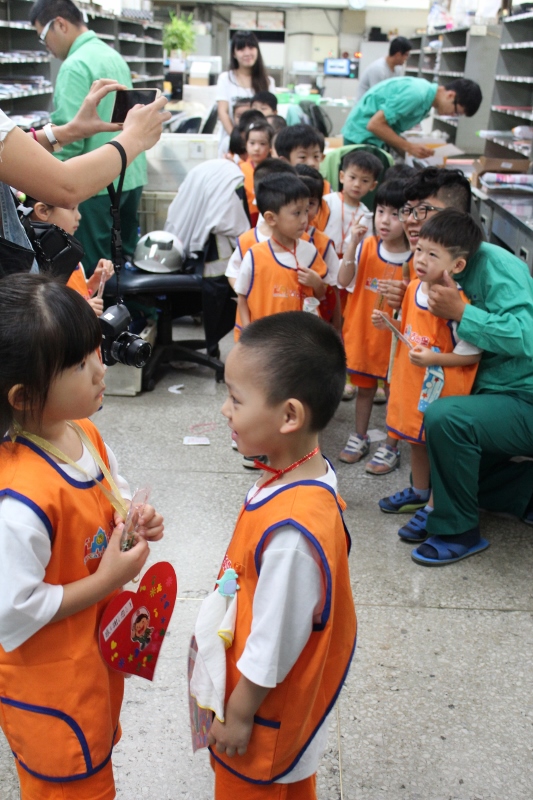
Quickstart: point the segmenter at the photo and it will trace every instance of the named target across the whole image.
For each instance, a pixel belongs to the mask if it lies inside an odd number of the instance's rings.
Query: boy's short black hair
[[[402,180],[393,179],[382,182],[378,187],[374,201],[374,209],[378,206],[387,206],[399,210],[405,203],[405,184]]]
[[[265,388],[267,403],[277,405],[292,397],[301,401],[310,410],[310,430],[314,432],[323,430],[332,418],[341,400],[346,380],[346,360],[343,345],[334,328],[315,315],[299,311],[288,311],[261,318],[247,326],[242,332],[240,339],[241,346],[257,354],[255,369]]]
[[[276,141],[276,151],[279,157],[290,160],[291,152],[300,147],[306,149],[313,146],[319,146],[323,153],[325,145],[324,135],[321,132],[309,125],[304,124],[286,126],[278,134]]]
[[[464,212],[469,212],[471,203],[471,185],[461,170],[452,170],[436,167],[428,167],[418,172],[405,186],[406,201],[421,201],[431,197],[437,197],[448,206]]]
[[[389,47],[389,56],[393,56],[398,53],[404,54],[410,52],[413,46],[411,42],[407,38],[399,36],[392,40]]]
[[[282,116],[278,114],[274,114],[266,116],[267,120],[274,130],[277,135],[283,128],[287,127],[286,120]]]
[[[260,182],[270,175],[288,174],[295,175],[297,174],[295,168],[285,161],[275,158],[269,157],[257,165],[254,171],[254,188],[257,194],[257,188]]]
[[[29,18],[30,23],[34,26],[37,21],[43,27],[51,20],[60,17],[70,22],[77,27],[79,27],[85,24],[82,12],[71,0],[36,0],[30,9]]]
[[[455,92],[455,103],[462,106],[465,110],[465,115],[470,118],[477,113],[482,101],[482,93],[480,87],[476,82],[469,79],[462,78],[458,78],[445,85],[445,90],[451,90]]]
[[[309,189],[311,198],[317,199],[321,203],[324,187],[324,179],[318,170],[306,164],[295,164],[295,169],[300,178]]]
[[[277,214],[281,208],[291,203],[310,196],[309,190],[297,175],[281,174],[277,174],[268,176],[258,184],[256,195],[256,203],[260,213],[264,216],[267,210]]]
[[[428,240],[445,248],[453,258],[463,257],[467,260],[476,253],[484,239],[483,232],[471,215],[452,208],[447,208],[425,221],[420,231],[419,238]]]
[[[364,150],[353,150],[345,154],[342,161],[342,171],[346,171],[349,166],[355,166],[364,171],[371,173],[375,180],[379,180],[379,179],[383,170],[382,162],[374,155]]]
[[[386,181],[400,179],[405,183],[415,177],[418,172],[418,169],[409,166],[403,162],[395,164],[386,169],[382,180]]]
[[[263,113],[256,109],[252,109],[250,108],[241,115],[238,125],[240,132],[244,133],[250,124],[254,122],[262,121],[266,121],[266,117]]]
[[[251,132],[261,132],[265,133],[268,137],[269,144],[271,145],[274,134],[274,130],[265,119],[263,120],[259,120],[251,122],[247,127],[244,133],[244,137],[246,144],[248,141],[248,139]]]
[[[249,107],[251,110],[251,99],[248,97],[237,97],[233,102],[232,111],[233,109],[233,113],[237,108],[245,106]]]
[[[277,99],[275,95],[269,91],[260,91],[255,94],[251,99],[252,106],[254,102],[258,102],[267,105],[271,108],[274,113],[277,111]]]

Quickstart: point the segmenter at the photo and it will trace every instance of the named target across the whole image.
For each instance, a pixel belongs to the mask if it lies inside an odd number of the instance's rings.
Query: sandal
[[[451,542],[447,542],[445,537],[433,536],[426,540],[423,547],[430,546],[437,552],[437,558],[432,558],[421,555],[416,547],[410,555],[415,562],[425,566],[433,566],[437,567],[453,563],[481,552],[489,547],[490,543],[486,540],[482,538],[475,544],[469,547],[459,543]]]
[[[381,444],[374,454],[373,458],[366,464],[365,471],[370,474],[379,475],[385,475],[400,467],[400,450],[391,446],[386,444]]]
[[[361,436],[356,433],[351,434],[345,447],[339,455],[339,460],[345,463],[353,464],[358,462],[369,453],[370,447],[370,440],[368,436]]]

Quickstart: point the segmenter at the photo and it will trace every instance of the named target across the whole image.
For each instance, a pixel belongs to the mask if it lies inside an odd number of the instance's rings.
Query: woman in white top
[[[227,150],[230,135],[234,127],[233,114],[233,106],[237,98],[252,97],[258,92],[266,90],[273,91],[275,84],[273,79],[267,75],[261,54],[258,41],[254,33],[247,31],[237,31],[232,38],[229,71],[220,74],[217,84],[217,93],[218,117],[222,124],[220,149],[218,155],[223,155]]]

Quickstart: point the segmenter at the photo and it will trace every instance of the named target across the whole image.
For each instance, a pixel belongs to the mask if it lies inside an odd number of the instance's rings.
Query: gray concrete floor
[[[533,676],[530,666],[533,653],[533,532],[520,522],[483,515],[481,527],[493,546],[485,553],[444,569],[425,569],[411,562],[409,546],[397,539],[398,518],[380,513],[376,500],[408,485],[408,451],[400,470],[381,478],[365,475],[362,466],[341,465],[336,457],[353,426],[354,402],[343,403],[323,438],[323,449],[338,468],[340,492],[348,504],[346,520],[352,535],[351,576],[359,623],[357,652],[336,712],[330,716],[329,746],[319,770],[319,799],[326,800],[531,800],[533,796]],[[122,718],[124,733],[114,757],[119,799],[210,800],[213,784],[205,753],[191,754],[186,696],[186,660],[189,640],[200,601],[211,589],[245,492],[255,477],[242,468],[240,456],[232,450],[225,420],[219,415],[226,388],[216,384],[209,369],[167,371],[153,392],[133,398],[109,397],[95,420],[117,455],[122,472],[134,486],[151,483],[154,502],[166,517],[166,538],[152,547],[150,563],[164,559],[173,562],[179,578],[179,598],[153,684],[134,678],[127,682]],[[0,742],[0,800],[18,799],[17,780],[4,738]],[[204,447],[183,446],[184,435],[206,434],[212,444]],[[384,408],[375,406],[371,427],[384,428]],[[186,385],[180,396],[167,391],[176,382]]]

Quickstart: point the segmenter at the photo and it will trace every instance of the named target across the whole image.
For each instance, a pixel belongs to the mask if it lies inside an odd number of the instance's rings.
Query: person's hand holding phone
[[[171,118],[171,113],[163,110],[168,100],[163,94],[153,102],[147,105],[135,105],[128,113],[122,127],[124,132],[135,133],[142,145],[141,150],[147,150],[154,146],[161,137],[163,123],[167,121]]]

